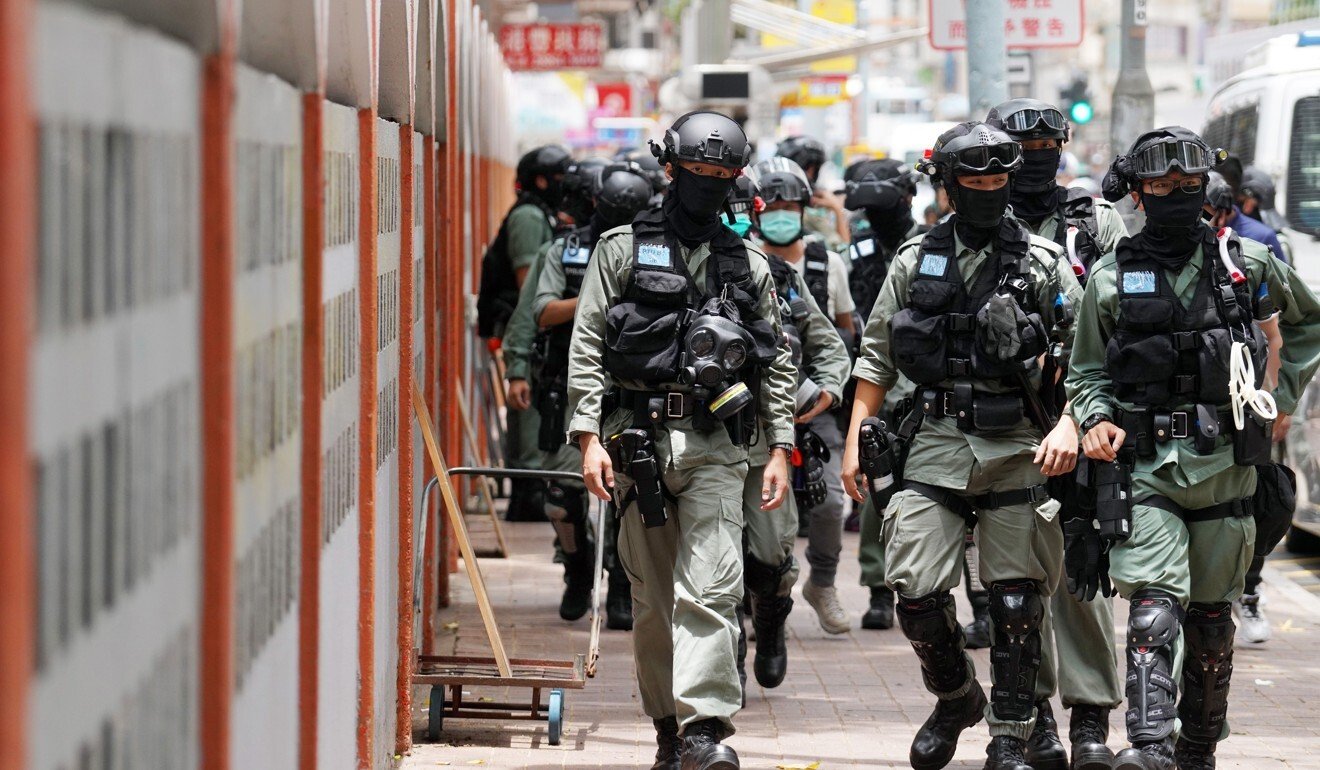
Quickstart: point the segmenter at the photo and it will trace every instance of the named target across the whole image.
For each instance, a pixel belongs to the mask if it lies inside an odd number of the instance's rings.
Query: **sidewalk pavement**
[[[917,661],[899,630],[864,631],[857,624],[868,594],[857,583],[857,534],[846,534],[838,581],[843,601],[854,613],[854,631],[837,637],[824,633],[799,592],[807,569],[795,590],[796,603],[791,617],[789,674],[781,687],[766,691],[749,679],[747,706],[735,719],[739,732],[727,741],[738,750],[744,768],[907,767],[909,741],[934,704],[921,683]],[[650,768],[655,750],[653,730],[636,694],[629,632],[604,631],[599,674],[582,690],[567,690],[563,741],[557,748],[548,745],[545,723],[446,720],[440,744],[425,744],[427,691],[415,693],[414,751],[401,762],[404,770],[440,767],[543,768]],[[1320,768],[1320,598],[1267,567],[1264,590],[1275,637],[1265,645],[1237,645],[1230,714],[1234,734],[1219,747],[1219,768]],[[508,559],[482,559],[481,566],[510,656],[570,659],[588,646],[588,620],[568,624],[557,617],[562,569],[550,562],[552,533],[548,524],[505,524],[512,556]],[[482,626],[464,571],[453,576],[454,604],[439,617],[437,653],[489,655]],[[984,722],[964,733],[951,768],[982,768],[988,735]],[[470,692],[470,697],[520,701],[529,697],[529,690]],[[1111,713],[1111,747],[1122,748],[1124,732],[1122,712]],[[988,650],[973,651],[978,677],[989,691]],[[1126,622],[1125,604],[1117,601],[1116,641]],[[971,617],[961,590],[956,593],[964,623]],[[1067,715],[1053,704],[1066,741]],[[798,557],[801,563],[805,540],[798,539]]]

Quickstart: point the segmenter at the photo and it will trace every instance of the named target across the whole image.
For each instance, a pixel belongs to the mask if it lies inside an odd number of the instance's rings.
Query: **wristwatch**
[[[783,449],[787,455],[791,456],[794,446],[790,443],[776,443],[770,445],[768,451],[771,452],[776,449]]]
[[[1112,422],[1112,418],[1107,414],[1099,412],[1089,415],[1081,425],[1082,432],[1086,433],[1098,425],[1103,422]]]

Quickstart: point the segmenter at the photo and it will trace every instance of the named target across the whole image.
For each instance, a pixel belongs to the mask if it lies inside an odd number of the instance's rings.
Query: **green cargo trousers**
[[[506,413],[506,425],[507,431],[505,437],[507,462],[510,468],[537,469],[542,468],[542,458],[544,454],[538,447],[538,435],[540,428],[540,414],[533,406],[525,410],[508,409]],[[580,465],[573,470],[581,470]]]
[[[744,462],[671,468],[663,473],[664,485],[677,500],[667,502],[668,521],[661,527],[646,528],[635,503],[622,507],[618,547],[620,560],[631,582],[634,614],[633,645],[638,680],[644,711],[652,720],[676,715],[681,730],[697,719],[719,718],[728,734],[733,734],[732,716],[740,709],[741,687],[735,660],[739,630],[735,612],[743,598],[743,568],[742,551],[743,505],[742,496],[748,465]],[[633,483],[616,469],[616,501],[623,501]]]
[[[750,467],[744,484],[742,506],[748,554],[765,565],[775,567],[792,558],[798,526],[798,511],[792,492],[787,493],[783,502],[776,510],[761,511],[761,494],[765,465]],[[793,564],[789,571],[783,575],[777,592],[777,596],[789,596],[800,572],[797,560],[793,558]]]
[[[966,522],[960,515],[916,492],[905,490],[895,493],[881,520],[888,585],[901,596],[913,598],[941,591],[951,591],[961,581]],[[980,511],[976,534],[981,579],[986,583],[1027,578],[1039,583],[1044,597],[1053,594],[1062,572],[1062,530],[1053,520],[1059,508],[1055,501],[1034,504],[1027,503]],[[1024,488],[1042,479],[1028,455],[1016,455],[972,468],[965,492],[970,495]],[[1010,735],[1027,740],[1036,720],[1012,721],[999,719],[988,704],[985,712],[991,736]],[[963,692],[944,693],[932,691],[939,698],[959,697]],[[968,669],[972,669],[971,658],[967,657]]]
[[[860,585],[870,588],[886,586],[884,545],[881,541],[881,519],[869,495],[860,507],[858,559],[860,567]]]
[[[1038,700],[1050,697],[1057,688],[1064,709],[1080,704],[1114,708],[1122,702],[1122,682],[1119,677],[1115,648],[1114,624],[1111,600],[1100,596],[1088,602],[1078,600],[1061,585],[1049,599],[1042,628],[1042,663],[1038,678],[1036,691]]]

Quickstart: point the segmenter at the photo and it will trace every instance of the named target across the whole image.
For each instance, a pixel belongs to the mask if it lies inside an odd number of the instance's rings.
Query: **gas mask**
[[[685,339],[684,365],[680,373],[680,382],[692,386],[694,394],[707,401],[707,407],[712,415],[722,420],[732,417],[752,401],[752,395],[745,383],[735,379],[746,363],[753,346],[751,336],[729,315],[738,316],[735,308],[719,299],[710,299],[689,327]]]
[[[795,325],[785,325],[785,333],[788,339],[791,360],[798,373],[798,386],[795,397],[795,416],[800,416],[810,411],[819,400],[823,392],[820,386],[807,375],[803,366],[804,354],[800,333]],[[805,310],[805,302],[798,298],[793,300],[802,302],[802,306]],[[799,320],[795,312],[794,319]]]

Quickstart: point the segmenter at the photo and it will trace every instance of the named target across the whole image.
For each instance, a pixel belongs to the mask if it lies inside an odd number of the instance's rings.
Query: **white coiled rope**
[[[1277,405],[1272,395],[1266,390],[1255,388],[1256,377],[1250,351],[1243,342],[1233,342],[1231,347],[1229,393],[1235,427],[1240,430],[1245,426],[1245,411],[1248,407],[1260,417],[1266,420],[1275,419],[1278,414]]]

